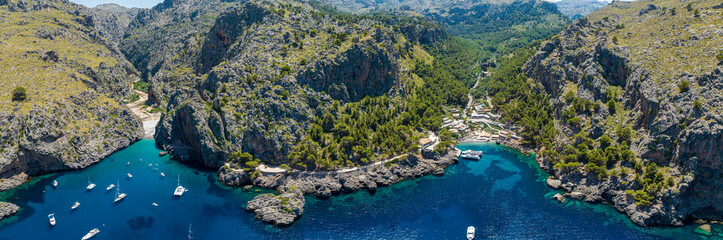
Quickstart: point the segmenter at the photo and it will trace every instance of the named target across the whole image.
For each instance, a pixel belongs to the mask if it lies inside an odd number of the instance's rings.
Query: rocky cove
[[[306,194],[312,194],[320,198],[326,198],[343,193],[350,193],[361,190],[366,190],[374,193],[378,187],[387,186],[404,180],[421,177],[429,174],[444,175],[444,168],[458,162],[461,151],[453,148],[441,154],[433,151],[422,151],[421,155],[409,155],[384,164],[372,166],[365,166],[350,172],[340,171],[327,172],[307,171],[293,171],[275,174],[262,174],[254,178],[249,177],[244,171],[231,169],[227,165],[219,169],[218,180],[229,186],[246,186],[251,185],[259,187],[273,189],[281,193],[280,198],[291,196],[297,198]],[[293,211],[289,211],[278,201],[268,201],[263,199],[274,199],[267,195],[260,195],[249,203],[247,210],[252,211],[263,221],[278,226],[288,226],[302,214],[304,201],[291,201]]]

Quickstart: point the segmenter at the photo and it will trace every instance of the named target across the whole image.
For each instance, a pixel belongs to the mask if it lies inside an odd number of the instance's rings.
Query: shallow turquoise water
[[[201,170],[159,156],[152,140],[143,140],[84,170],[63,172],[35,178],[28,184],[0,194],[0,199],[18,204],[22,209],[17,215],[0,222],[0,239],[78,239],[94,227],[102,231],[93,239],[186,239],[188,225],[193,223],[193,237],[197,239],[463,239],[467,225],[476,225],[478,239],[494,238],[503,239],[714,239],[694,233],[695,226],[676,228],[640,228],[634,225],[623,215],[606,205],[593,205],[572,201],[564,205],[549,199],[555,192],[543,184],[547,175],[536,167],[532,159],[500,146],[467,144],[459,145],[460,149],[484,150],[485,155],[481,161],[463,161],[446,169],[448,174],[443,177],[430,176],[380,188],[374,195],[365,191],[337,196],[324,200],[308,196],[304,215],[291,227],[281,229],[264,225],[243,210],[244,204],[258,193],[245,192],[219,184],[214,170]],[[105,188],[118,180],[122,191],[129,194],[121,203],[113,204],[115,191],[106,192]],[[181,179],[181,184],[189,189],[180,199],[172,197],[178,175]],[[49,227],[47,214],[54,212],[58,222],[55,227]],[[85,190],[88,176],[98,186],[90,192]],[[82,204],[72,212],[70,206],[77,200]],[[55,189],[49,184],[56,178],[60,185]],[[719,225],[714,225],[714,233],[723,232]],[[133,178],[128,179],[125,173],[131,173]],[[152,207],[153,202],[159,203],[159,207]]]

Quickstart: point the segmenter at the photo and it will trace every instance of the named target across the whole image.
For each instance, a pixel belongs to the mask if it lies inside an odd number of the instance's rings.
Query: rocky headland
[[[547,182],[551,187],[565,189],[567,198],[582,199],[590,203],[609,202],[619,211],[628,215],[634,223],[642,226],[663,225],[681,225],[689,219],[720,220],[723,215],[723,192],[721,188],[723,174],[723,113],[720,107],[723,103],[722,32],[720,28],[711,28],[712,24],[721,22],[721,10],[711,1],[680,1],[657,0],[653,1],[616,2],[576,22],[550,40],[542,43],[540,48],[523,67],[524,73],[538,83],[550,97],[558,132],[555,149],[546,149],[537,156],[540,167],[550,172],[555,178]]]
[[[61,170],[84,168],[129,145],[142,136],[141,122],[121,102],[131,94],[130,83],[136,69],[126,60],[117,48],[98,33],[94,20],[85,7],[62,0],[44,1],[0,1],[3,23],[0,27],[0,69],[4,70],[0,77],[0,156],[0,191],[20,185],[29,177]]]

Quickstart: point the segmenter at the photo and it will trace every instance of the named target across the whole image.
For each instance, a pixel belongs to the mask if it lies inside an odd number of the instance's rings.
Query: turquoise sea
[[[0,239],[79,239],[91,229],[98,227],[101,231],[94,239],[187,239],[189,224],[195,239],[464,239],[466,227],[473,224],[477,229],[477,239],[723,239],[722,225],[713,225],[714,236],[706,236],[696,233],[694,225],[678,228],[641,228],[634,225],[623,215],[606,205],[590,205],[573,200],[563,205],[550,199],[555,192],[543,183],[547,175],[536,167],[533,160],[505,147],[488,144],[461,144],[460,149],[484,150],[485,154],[481,161],[463,161],[446,169],[447,175],[440,177],[429,176],[381,188],[373,195],[365,191],[337,196],[322,200],[308,195],[304,215],[290,227],[281,229],[262,224],[243,209],[245,203],[259,193],[247,192],[219,184],[215,171],[187,165],[159,156],[153,140],[142,140],[94,165],[84,170],[62,172],[34,178],[28,183],[15,189],[0,193],[0,200],[18,204],[22,209],[19,213],[0,222]],[[124,201],[114,204],[115,190],[106,191],[107,185],[120,181],[120,191],[129,194]],[[179,176],[182,185],[189,189],[181,198],[174,198],[172,194]],[[51,228],[46,217],[50,213],[55,213],[57,225]],[[99,186],[87,192],[88,178]],[[81,203],[78,209],[71,211],[71,205],[77,201]],[[56,189],[50,185],[55,179],[60,183]],[[126,173],[131,173],[133,177],[127,178]]]

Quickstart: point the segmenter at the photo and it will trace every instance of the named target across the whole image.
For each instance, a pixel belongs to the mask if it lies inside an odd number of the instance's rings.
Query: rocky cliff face
[[[558,145],[562,157],[552,154],[540,163],[562,180],[565,191],[583,193],[588,201],[595,202],[603,200],[612,203],[639,225],[679,225],[689,218],[720,220],[723,215],[723,193],[721,186],[723,179],[723,113],[719,106],[723,103],[723,70],[717,58],[723,50],[723,30],[714,26],[722,21],[721,10],[708,1],[658,1],[616,2],[576,22],[550,41],[544,42],[537,53],[531,57],[524,67],[525,74],[541,84],[550,96],[558,123]],[[607,169],[601,171],[589,164],[597,157],[580,156],[581,143],[594,155],[601,152]],[[634,153],[635,157],[626,156],[627,147]],[[577,150],[563,147],[565,145],[577,146]],[[579,167],[571,166],[575,161],[581,161]]]
[[[0,78],[0,120],[0,183],[0,191],[20,185],[29,176],[61,170],[83,168],[128,145],[142,136],[141,122],[119,101],[130,94],[130,74],[136,72],[115,47],[101,37],[95,29],[93,18],[85,13],[87,9],[66,1],[21,1],[0,3],[0,14],[3,22],[0,26],[0,69],[4,70]],[[25,98],[14,98],[12,93],[18,86],[25,89]]]
[[[96,30],[105,38],[113,43],[117,43],[122,39],[126,32],[131,21],[138,13],[141,10],[137,8],[128,8],[115,4],[104,4],[88,9],[89,14],[93,17]]]
[[[166,111],[157,129],[156,139],[159,146],[170,151],[173,157],[180,160],[198,160],[211,167],[221,167],[232,152],[248,152],[259,158],[272,163],[284,163],[289,152],[303,137],[312,120],[326,112],[333,100],[348,102],[361,100],[364,96],[399,95],[401,87],[399,49],[410,49],[415,43],[405,38],[403,33],[388,26],[365,17],[342,20],[330,14],[300,2],[266,3],[213,3],[189,1],[165,2],[150,10],[140,12],[132,23],[125,39],[121,41],[121,49],[151,83],[151,98]],[[413,41],[428,41],[439,38],[430,33],[438,30],[418,31],[428,33]],[[149,51],[147,46],[161,46]]]

